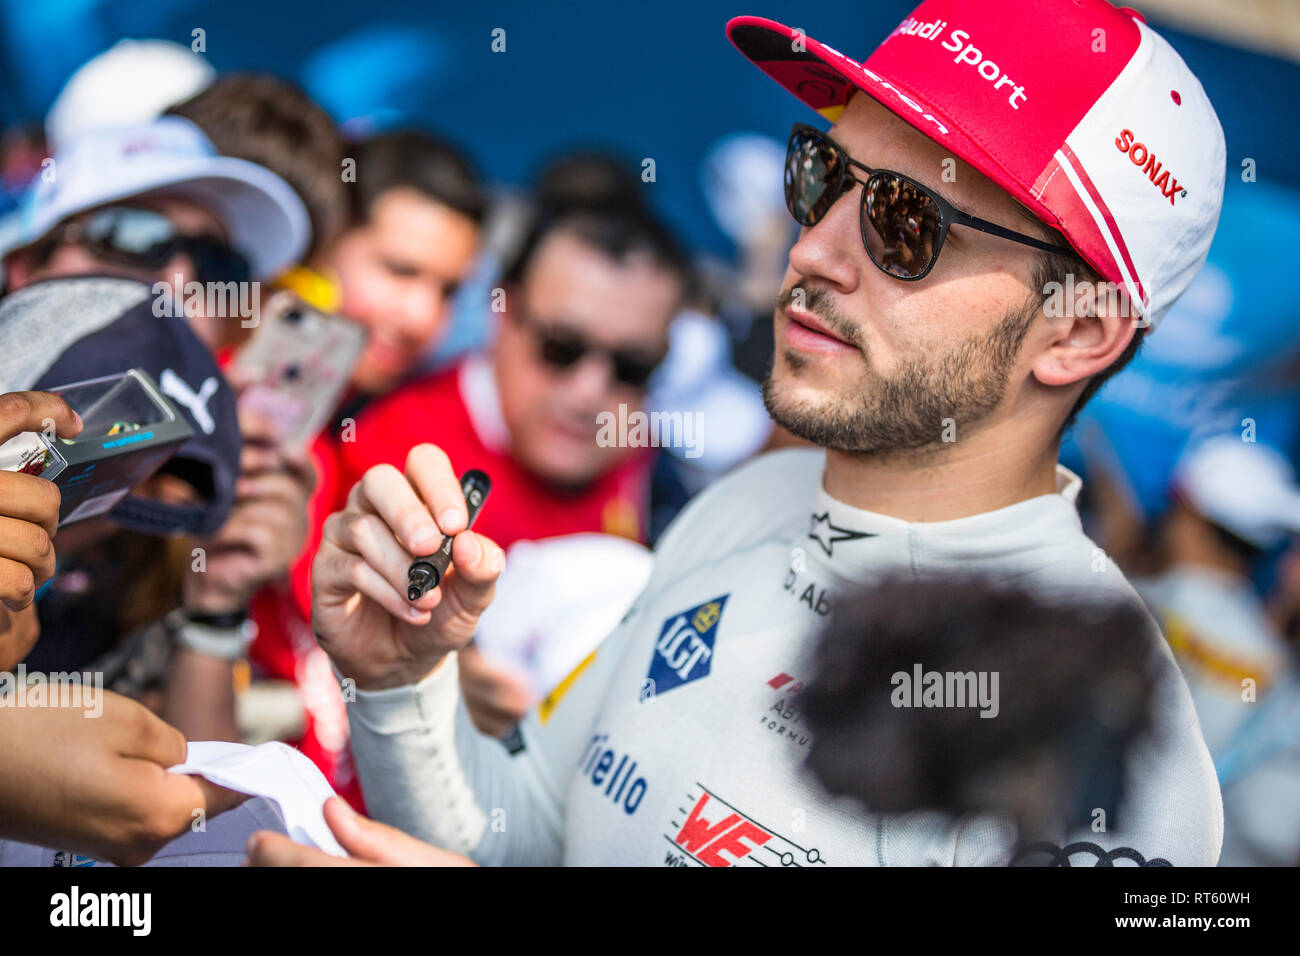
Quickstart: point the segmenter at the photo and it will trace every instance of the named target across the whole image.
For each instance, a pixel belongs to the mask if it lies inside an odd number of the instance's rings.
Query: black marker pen
[[[438,585],[450,565],[454,536],[444,535],[443,542],[434,554],[414,560],[408,571],[408,601],[415,602]],[[466,531],[471,528],[490,491],[491,481],[484,471],[472,468],[461,477],[461,487],[468,509]]]

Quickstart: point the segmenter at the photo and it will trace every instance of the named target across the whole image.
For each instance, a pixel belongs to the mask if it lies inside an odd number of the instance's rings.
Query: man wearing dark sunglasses
[[[541,239],[523,266],[512,270],[505,283],[506,309],[493,348],[502,394],[502,408],[520,454],[535,470],[561,485],[582,486],[637,450],[603,445],[593,440],[593,428],[601,413],[642,409],[649,379],[668,351],[667,329],[683,291],[681,269],[669,259],[657,259],[654,249],[633,252],[623,259],[613,259],[598,245],[601,226],[576,216]]]
[[[470,467],[425,445],[412,450],[404,475],[377,468],[366,474],[345,513],[333,516],[315,568],[314,627],[338,670],[360,688],[350,708],[355,753],[369,808],[377,818],[486,863],[760,866],[1009,864],[1030,843],[1057,865],[1213,865],[1220,851],[1223,813],[1216,778],[1189,696],[1161,634],[1116,566],[1084,535],[1074,503],[1080,479],[1057,466],[1058,439],[1074,410],[1129,354],[1141,326],[1155,326],[1204,261],[1221,205],[1225,165],[1224,134],[1203,89],[1171,46],[1134,15],[1099,0],[926,0],[861,64],[785,25],[749,16],[731,21],[727,33],[741,52],[834,125],[828,134],[797,127],[785,171],[789,210],[801,225],[776,313],[776,353],[764,396],[774,420],[820,448],[769,454],[715,484],[688,504],[658,542],[651,580],[617,630],[518,727],[515,753],[473,735],[456,692],[456,655],[492,597],[501,551],[478,531],[456,535],[455,567],[435,596],[404,602],[406,563],[435,528],[454,535],[465,526],[455,469]],[[808,675],[814,634],[858,586],[891,575],[938,576],[959,568],[1052,597],[1130,602],[1149,625],[1143,649],[1155,668],[1153,733],[1126,756],[1123,797],[1106,807],[1062,808],[1041,832],[1019,834],[1005,817],[854,813],[809,791],[802,767],[810,742],[797,692]],[[1062,307],[1043,278],[1075,278],[1082,294]],[[871,690],[893,707],[894,685]],[[500,807],[510,827],[488,826]]]
[[[29,256],[16,255],[11,261],[10,280],[14,289],[42,279],[98,273],[150,282],[163,281],[171,285],[176,276],[201,282],[248,282],[251,276],[247,259],[228,244],[222,225],[209,210],[182,198],[163,194],[98,208],[63,221],[31,247]]]
[[[644,541],[649,488],[649,457],[645,448],[597,441],[601,414],[642,410],[650,377],[667,353],[669,324],[684,294],[686,262],[669,232],[641,208],[619,203],[582,209],[581,205],[542,213],[505,269],[500,290],[494,343],[489,352],[471,355],[447,371],[411,382],[371,404],[356,422],[356,441],[339,444],[342,496],[376,462],[402,465],[410,448],[422,441],[434,441],[459,460],[474,461],[494,478],[493,506],[483,512],[479,525],[501,543],[573,533],[602,531]]]

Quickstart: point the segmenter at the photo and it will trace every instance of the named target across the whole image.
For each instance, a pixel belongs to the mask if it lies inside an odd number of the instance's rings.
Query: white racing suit
[[[810,740],[792,694],[809,675],[808,656],[825,615],[841,593],[887,573],[940,574],[977,573],[995,583],[1024,584],[1043,591],[1139,602],[1123,576],[1083,533],[1074,503],[1080,480],[1059,468],[1058,491],[973,517],[934,523],[912,523],[850,507],[831,498],[822,488],[825,452],[793,449],[764,456],[711,486],[688,505],[661,539],[649,583],[619,626],[520,726],[509,746],[475,731],[459,693],[454,654],[418,685],[358,694],[349,709],[356,758],[369,810],[377,818],[484,864],[589,865],[1006,865],[1017,842],[1011,826],[992,818],[946,818],[929,812],[880,817],[824,795],[802,767]],[[1188,692],[1154,621],[1147,636],[1159,668],[1151,741],[1129,753],[1121,827],[1070,835],[1055,863],[1214,865],[1222,840],[1222,809],[1217,781]]]

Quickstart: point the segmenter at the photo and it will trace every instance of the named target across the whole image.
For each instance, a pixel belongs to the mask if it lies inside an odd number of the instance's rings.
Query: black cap
[[[183,318],[161,304],[171,289],[158,293],[147,283],[115,278],[81,277],[49,280],[33,284],[0,300],[0,392],[49,389],[139,368],[149,373],[194,430],[194,436],[181,445],[161,471],[178,475],[207,499],[201,506],[179,506],[128,495],[110,513],[115,523],[132,530],[161,535],[181,532],[202,536],[214,533],[224,524],[232,505],[242,443],[233,394],[212,355]]]

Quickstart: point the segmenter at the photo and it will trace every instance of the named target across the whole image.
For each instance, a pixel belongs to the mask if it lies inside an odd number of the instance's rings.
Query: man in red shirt
[[[491,298],[501,317],[490,352],[468,357],[444,372],[403,386],[358,415],[352,440],[337,444],[338,510],[361,475],[378,463],[403,468],[412,446],[433,441],[458,463],[486,471],[493,480],[492,499],[475,526],[508,548],[514,541],[599,531],[643,542],[646,536],[652,451],[639,440],[617,440],[617,429],[600,427],[612,417],[621,422],[642,411],[648,380],[668,351],[668,327],[686,291],[687,263],[671,234],[641,207],[622,202],[578,203],[543,210]],[[515,681],[471,650],[462,662],[463,685],[479,727],[510,726],[528,708],[529,696]]]
[[[287,581],[263,589],[254,597],[250,611],[259,631],[249,655],[265,672],[297,684],[304,702],[304,733],[296,745],[319,766],[336,789],[358,807],[362,804],[347,750],[347,723],[337,683],[309,625],[310,563],[319,542],[322,523],[349,486],[340,486],[336,450],[365,404],[395,387],[446,329],[450,299],[471,268],[479,243],[486,204],[481,182],[467,159],[452,146],[417,130],[382,133],[348,148],[358,171],[356,182],[346,186],[352,207],[352,224],[305,267],[291,272],[283,282],[318,308],[342,314],[367,328],[367,345],[352,374],[351,390],[329,428],[311,447],[319,481],[309,506],[308,540]]]
[[[341,485],[336,452],[341,441],[351,441],[354,420],[369,403],[394,389],[447,330],[451,298],[472,268],[487,204],[480,180],[467,159],[454,146],[418,131],[393,131],[375,136],[353,147],[359,175],[349,189],[354,223],[306,269],[292,276],[289,285],[319,308],[339,313],[367,329],[367,344],[352,373],[349,393],[329,428],[312,446],[320,481],[311,505],[311,529],[304,553],[293,569],[294,592],[305,615],[310,603],[309,578],[310,560],[319,543],[321,524],[351,484]]]
[[[623,420],[642,410],[648,378],[667,353],[668,327],[685,291],[686,260],[666,230],[639,208],[624,205],[579,207],[543,213],[492,298],[501,318],[490,353],[471,356],[438,375],[406,385],[374,404],[357,419],[354,440],[338,444],[340,508],[355,481],[376,463],[402,466],[412,445],[434,441],[459,463],[484,470],[493,478],[493,500],[475,526],[508,548],[513,541],[595,530],[644,541],[651,455],[639,442],[616,440],[615,429],[601,430],[602,422]]]
[[[357,806],[361,803],[346,748],[347,722],[335,679],[310,630],[310,568],[325,515],[342,508],[355,481],[374,464],[403,465],[410,447],[431,440],[493,478],[492,502],[475,525],[506,546],[517,540],[598,531],[645,541],[652,453],[639,443],[597,440],[602,413],[624,420],[643,406],[648,379],[668,351],[668,326],[686,290],[687,260],[667,230],[633,202],[580,200],[543,208],[490,300],[499,322],[491,353],[471,356],[442,372],[401,386],[387,396],[373,398],[353,419],[347,410],[330,440],[318,441],[314,450],[321,472],[308,548],[292,574],[292,592],[264,593],[254,604],[254,615],[264,636],[254,645],[255,658],[275,671],[290,667],[306,698],[308,728],[301,748],[319,764],[337,790]],[[464,668],[486,695],[498,689],[492,668],[481,660]],[[421,351],[407,344],[412,362]],[[346,280],[342,312],[348,314]]]

